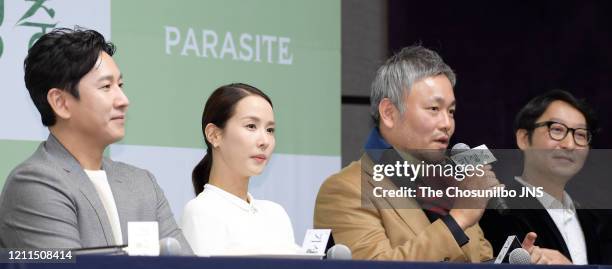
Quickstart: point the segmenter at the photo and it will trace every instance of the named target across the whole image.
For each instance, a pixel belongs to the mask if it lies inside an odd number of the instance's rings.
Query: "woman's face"
[[[253,176],[261,173],[270,158],[275,146],[275,136],[274,131],[275,125],[273,111],[271,105],[262,97],[255,95],[249,95],[239,101],[236,105],[233,116],[227,121],[225,127],[221,132],[217,150],[223,163],[232,171],[242,176]]]

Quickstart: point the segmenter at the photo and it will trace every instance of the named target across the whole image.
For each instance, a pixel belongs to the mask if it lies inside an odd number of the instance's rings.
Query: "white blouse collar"
[[[256,208],[254,204],[254,199],[251,194],[247,192],[247,198],[249,202],[246,201],[233,194],[226,191],[218,187],[211,184],[205,184],[204,189],[212,192],[216,194],[225,200],[229,202],[246,211],[257,212]]]

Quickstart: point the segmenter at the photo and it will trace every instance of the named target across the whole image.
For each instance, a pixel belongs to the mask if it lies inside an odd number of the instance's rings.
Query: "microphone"
[[[527,260],[531,261],[530,260],[530,256],[522,247],[521,243],[517,239],[516,235],[511,235],[507,237],[507,238],[504,244],[500,250],[494,262],[496,264],[506,263],[510,263],[510,257],[514,255],[516,259],[522,258],[527,253]],[[526,252],[522,254],[517,249],[521,249]],[[507,255],[509,250],[511,254]],[[517,262],[517,264],[523,264],[521,263]]]
[[[450,158],[457,164],[465,165],[472,164],[472,165],[481,164],[485,165],[497,161],[492,152],[484,144],[471,149],[467,144],[463,143],[458,143],[453,146],[451,150],[451,154]]]
[[[327,259],[334,260],[351,260],[352,258],[352,253],[350,249],[345,245],[341,244],[336,244],[327,251],[326,255]]]
[[[453,156],[461,153],[471,149],[467,144],[463,143],[458,143],[454,145],[451,150],[451,156]]]
[[[493,154],[484,144],[480,146],[474,148],[470,148],[467,144],[463,143],[457,143],[452,147],[451,152],[451,160],[457,164],[464,165],[471,164],[473,165],[482,164],[486,165],[497,161]],[[490,206],[499,212],[497,213],[503,214],[510,208],[504,199],[500,197],[492,197],[489,201]]]
[[[160,256],[181,256],[182,254],[182,248],[178,240],[172,237],[165,237],[167,238],[163,238],[159,241],[160,247]]]
[[[531,264],[531,257],[530,255],[525,249],[521,248],[516,248],[510,253],[509,258],[509,263],[512,264]]]

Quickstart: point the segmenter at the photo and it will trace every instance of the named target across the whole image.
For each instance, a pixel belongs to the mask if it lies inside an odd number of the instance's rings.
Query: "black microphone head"
[[[516,248],[510,253],[509,258],[509,263],[512,264],[531,264],[531,259],[530,255],[525,249],[521,248]]]
[[[182,255],[182,248],[178,240],[172,237],[165,237],[167,238],[163,238],[159,241],[160,247],[160,256],[178,256]]]
[[[328,250],[326,254],[327,258],[327,259],[336,260],[351,260],[352,258],[352,253],[350,249],[346,246],[342,244],[336,244]]]

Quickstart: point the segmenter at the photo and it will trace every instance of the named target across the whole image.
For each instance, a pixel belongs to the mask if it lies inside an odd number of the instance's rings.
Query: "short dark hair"
[[[577,109],[586,119],[587,128],[592,134],[596,134],[599,131],[597,119],[595,113],[587,103],[585,100],[578,99],[569,92],[562,90],[551,90],[532,99],[520,110],[515,119],[514,126],[514,130],[515,132],[521,129],[527,130],[529,142],[531,142],[534,128],[537,120],[546,110],[553,101],[562,101]]]
[[[40,37],[29,50],[24,62],[24,79],[31,98],[41,115],[43,126],[53,126],[56,121],[55,115],[47,99],[48,91],[53,88],[65,90],[78,99],[79,95],[77,86],[82,77],[86,75],[94,66],[102,51],[111,56],[115,53],[115,47],[111,42],[107,42],[103,36],[97,31],[75,27],[75,29],[63,28],[56,29]]]

